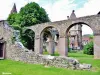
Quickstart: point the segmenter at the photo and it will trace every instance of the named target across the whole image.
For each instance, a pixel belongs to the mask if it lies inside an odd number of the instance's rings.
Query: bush
[[[83,50],[85,50],[83,52],[85,53],[83,54],[94,55],[94,50],[93,45],[93,41],[91,41],[91,42],[84,46]]]

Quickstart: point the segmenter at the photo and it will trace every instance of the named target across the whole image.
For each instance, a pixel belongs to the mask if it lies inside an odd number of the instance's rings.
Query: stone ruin
[[[79,69],[84,70],[90,70],[92,66],[90,65],[92,64],[80,64],[79,61],[71,57],[60,56],[56,56],[46,55],[37,54],[34,52],[30,50],[19,48],[17,47],[19,46],[12,46],[13,50],[12,49],[12,54],[10,55],[10,59],[17,61],[21,61],[25,63],[37,64],[41,64],[46,67],[50,67],[51,66],[61,68],[73,69],[73,70],[78,69],[81,70]]]
[[[57,56],[43,55],[39,53],[34,52],[25,48],[23,48],[19,47],[19,45],[15,43],[12,43],[12,38],[14,30],[10,27],[8,26],[7,21],[0,21],[0,36],[1,40],[0,43],[3,44],[0,50],[0,59],[9,59],[17,61],[21,61],[27,63],[37,64],[41,64],[45,66],[45,67],[50,66],[52,66],[62,68],[77,69],[90,69],[91,67],[91,65],[89,64],[80,64],[79,61],[73,58],[64,56]]]
[[[82,17],[70,20],[66,20],[55,22],[44,23],[29,27],[28,28],[28,29],[32,29],[35,33],[35,48],[34,52],[32,51],[30,51],[24,48],[21,48],[17,45],[19,44],[13,44],[12,41],[13,32],[14,32],[13,28],[9,27],[10,26],[6,23],[8,22],[3,20],[1,21],[0,22],[0,40],[1,38],[0,43],[0,59],[11,59],[17,61],[21,61],[26,63],[41,64],[45,65],[46,66],[52,66],[64,68],[79,69],[89,69],[91,68],[91,64],[80,64],[77,59],[67,57],[68,49],[67,49],[68,47],[65,40],[68,37],[65,34],[70,28],[76,24],[80,23],[81,24],[85,24],[89,26],[93,29],[94,35],[94,58],[96,59],[100,59],[100,53],[99,55],[100,51],[100,15],[94,15],[90,16]],[[53,27],[57,29],[59,33],[58,49],[59,49],[60,56],[58,56],[42,55],[42,51],[40,51],[43,47],[41,41],[41,34],[44,29],[48,27]],[[51,51],[52,53],[52,49],[51,47]]]

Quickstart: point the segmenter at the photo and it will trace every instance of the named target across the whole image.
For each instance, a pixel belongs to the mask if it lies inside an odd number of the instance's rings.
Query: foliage
[[[85,45],[83,49],[84,50],[84,54],[93,55],[94,54],[93,41],[91,41],[91,42]]]
[[[19,14],[15,13],[12,14],[11,13],[7,19],[8,22],[10,26],[11,26],[16,30],[20,30],[21,28],[20,20],[21,16]]]
[[[65,74],[72,75],[89,75],[87,74],[92,75],[100,75],[100,60],[96,60],[96,58],[94,61],[93,55],[89,55],[78,53],[68,53],[70,57],[73,57],[77,59],[82,63],[92,64],[92,69],[88,71],[80,70],[73,70],[60,68],[56,68],[52,67],[46,68],[42,65],[30,64],[23,63],[18,61],[16,62],[17,61],[7,60],[0,60],[0,71],[1,75],[2,75],[3,72],[8,72],[12,74],[10,75],[35,75],[37,72],[37,75],[48,75],[46,74],[51,75],[67,75]]]
[[[21,41],[25,47],[29,49],[30,51],[31,49],[34,50],[34,43],[35,33],[30,29],[28,29],[23,32],[22,33],[21,37]]]
[[[93,39],[93,35],[90,35],[89,38],[92,39]]]
[[[16,30],[19,30],[20,32],[20,39],[23,44],[26,48],[31,49],[33,50],[34,42],[33,44],[34,40],[34,36],[35,36],[34,32],[29,30],[30,31],[23,32],[25,29],[25,27],[30,26],[41,23],[48,22],[50,21],[48,17],[48,15],[45,10],[46,9],[44,9],[37,4],[38,3],[32,2],[30,3],[29,3],[23,7],[21,9],[19,13],[14,13],[9,15],[8,19],[7,19],[9,24]]]
[[[44,9],[37,4],[38,3],[33,2],[31,3],[29,3],[23,7],[21,9],[19,13],[22,17],[21,18],[21,22],[22,26],[30,26],[40,23],[49,22],[50,21],[46,12],[45,9]]]
[[[7,20],[8,20],[9,24],[11,25],[16,22],[16,17],[17,13],[12,13],[14,14],[10,14]]]

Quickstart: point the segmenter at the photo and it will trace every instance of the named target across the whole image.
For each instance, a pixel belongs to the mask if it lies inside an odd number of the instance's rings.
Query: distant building
[[[77,24],[71,28],[68,33],[69,37],[69,47],[72,49],[82,49],[82,25],[80,23],[79,25]],[[69,18],[67,15],[68,19],[75,19],[76,18],[75,11],[73,10]]]
[[[82,37],[82,41],[83,45],[85,45],[92,41],[93,39],[90,38],[90,35],[83,35]]]

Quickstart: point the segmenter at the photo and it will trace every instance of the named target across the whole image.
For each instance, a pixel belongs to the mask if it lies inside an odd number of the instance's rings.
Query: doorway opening
[[[5,57],[5,41],[2,39],[4,38],[0,39],[0,59],[4,59]]]

